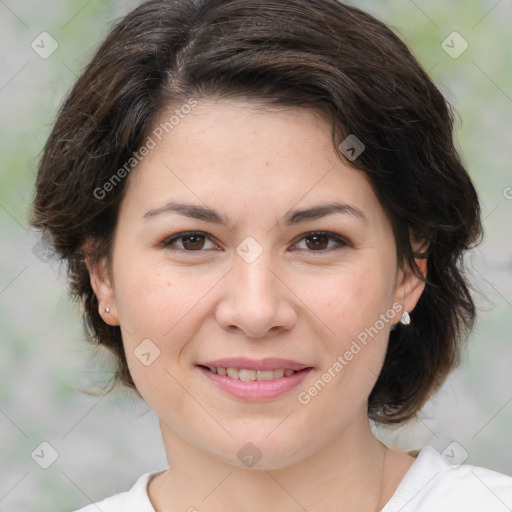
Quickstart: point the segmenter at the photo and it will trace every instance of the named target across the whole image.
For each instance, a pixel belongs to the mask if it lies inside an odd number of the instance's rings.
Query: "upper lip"
[[[311,367],[293,360],[278,358],[268,358],[256,360],[240,357],[238,358],[226,358],[201,362],[199,365],[210,367],[218,367],[255,370],[255,371],[262,370],[289,369],[296,371]]]

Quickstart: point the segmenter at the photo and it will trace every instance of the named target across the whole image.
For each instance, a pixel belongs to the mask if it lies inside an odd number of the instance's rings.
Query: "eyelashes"
[[[187,252],[202,252],[201,249],[203,249],[201,242],[200,244],[201,239],[207,239],[211,240],[210,236],[203,232],[197,231],[192,231],[190,232],[185,232],[175,235],[170,238],[166,239],[163,243],[164,246],[173,250],[181,250]],[[184,247],[181,249],[176,249],[173,245],[176,241],[188,239],[188,243],[192,239],[192,246],[198,245],[198,239],[200,247],[196,247],[192,249],[187,249]],[[211,242],[214,247],[218,247]]]
[[[172,251],[186,253],[200,253],[209,250],[219,250],[219,248],[212,240],[211,236],[204,232],[200,231],[189,231],[179,233],[164,240],[161,245],[165,248]],[[326,231],[314,231],[303,234],[294,244],[294,247],[300,243],[305,242],[305,248],[297,249],[312,253],[316,253],[325,254],[335,250],[343,248],[349,245],[342,237],[334,233]],[[176,243],[181,243],[181,247],[177,247]],[[205,247],[209,243],[212,247]],[[334,241],[334,246],[329,244]]]

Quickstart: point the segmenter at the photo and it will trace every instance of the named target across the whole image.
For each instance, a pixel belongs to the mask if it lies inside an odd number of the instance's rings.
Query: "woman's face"
[[[179,438],[192,447],[227,462],[247,466],[248,457],[262,457],[258,467],[282,468],[317,452],[350,428],[364,428],[368,397],[383,364],[391,324],[399,321],[402,307],[411,312],[424,286],[411,273],[398,270],[392,227],[365,174],[348,166],[331,145],[330,125],[311,110],[294,109],[255,110],[255,103],[202,101],[161,140],[133,171],[120,209],[112,257],[113,281],[93,270],[93,283],[105,322],[120,326],[130,372],[139,392],[159,417],[164,437]]]

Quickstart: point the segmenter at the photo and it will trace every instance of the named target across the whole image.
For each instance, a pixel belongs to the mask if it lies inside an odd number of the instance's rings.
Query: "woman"
[[[43,231],[68,266],[72,293],[81,300],[91,339],[117,355],[117,382],[136,390],[158,416],[170,468],[142,475],[131,489],[81,510],[116,511],[233,510],[330,511],[497,511],[512,507],[512,478],[487,469],[470,466],[451,467],[432,446],[408,454],[382,444],[373,434],[369,423],[402,424],[414,417],[459,361],[460,348],[474,324],[475,308],[461,264],[464,253],[481,239],[480,209],[476,192],[453,144],[452,113],[444,98],[401,40],[383,24],[362,11],[333,0],[152,0],[139,6],[116,25],[76,83],[61,110],[40,162],[32,225]]]

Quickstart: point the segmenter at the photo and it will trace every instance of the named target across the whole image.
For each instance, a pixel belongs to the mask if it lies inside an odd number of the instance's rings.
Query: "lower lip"
[[[284,394],[299,385],[311,371],[313,368],[307,368],[297,372],[292,375],[276,379],[264,381],[246,381],[216,374],[203,367],[198,367],[201,372],[217,386],[222,390],[235,397],[250,401],[256,401],[272,399]]]

